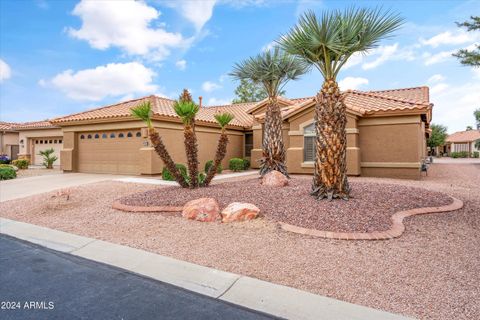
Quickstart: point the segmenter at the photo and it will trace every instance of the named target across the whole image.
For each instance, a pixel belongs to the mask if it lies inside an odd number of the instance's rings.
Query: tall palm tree
[[[184,138],[185,150],[187,158],[188,172],[190,178],[188,182],[191,189],[199,187],[198,178],[198,167],[199,163],[198,158],[198,145],[195,130],[195,117],[199,110],[199,106],[193,102],[190,95],[186,89],[185,89],[179,99],[179,100],[174,103],[174,110],[179,117],[181,118],[184,125]]]
[[[219,139],[213,165],[210,167],[204,182],[204,186],[208,186],[217,172],[217,169],[224,158],[226,154],[227,149],[227,145],[229,141],[228,136],[226,133],[226,127],[234,118],[233,114],[227,113],[221,113],[214,116],[217,122],[221,128],[221,135]]]
[[[132,115],[144,121],[147,125],[148,129],[149,137],[156,152],[159,155],[166,167],[172,174],[181,187],[186,188],[190,185],[185,181],[185,179],[177,168],[174,161],[173,161],[164,144],[162,139],[158,133],[154,128],[151,120],[152,112],[151,105],[149,101],[147,101],[130,110]]]
[[[263,144],[263,156],[261,160],[260,173],[263,175],[273,170],[277,170],[288,176],[285,160],[285,150],[282,135],[282,119],[280,107],[278,103],[277,98],[287,82],[291,80],[295,80],[308,71],[309,66],[300,59],[281,51],[278,47],[249,58],[239,63],[235,64],[234,70],[229,74],[237,80],[249,80],[262,85],[268,97],[268,101],[264,127]]]
[[[346,174],[346,107],[336,79],[339,72],[351,56],[356,52],[365,53],[379,44],[380,40],[387,38],[402,25],[403,20],[399,15],[378,9],[360,9],[352,8],[344,11],[338,11],[324,12],[319,18],[311,11],[303,14],[298,23],[285,35],[281,37],[278,43],[285,51],[301,58],[318,69],[323,76],[324,80],[321,90],[317,93],[315,109],[316,153],[315,166],[312,190],[312,194],[318,199],[328,198],[330,200],[334,198],[348,199],[350,190]]]

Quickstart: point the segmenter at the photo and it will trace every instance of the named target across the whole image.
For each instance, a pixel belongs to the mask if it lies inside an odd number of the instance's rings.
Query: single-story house
[[[19,152],[19,133],[14,128],[15,123],[4,122],[0,122],[0,155],[7,155],[10,159],[15,160]]]
[[[469,130],[465,131],[456,132],[450,135],[446,139],[446,144],[444,147],[444,153],[451,154],[451,152],[468,152],[470,157],[474,151],[480,152],[480,149],[475,147],[476,141],[480,141],[480,130]]]

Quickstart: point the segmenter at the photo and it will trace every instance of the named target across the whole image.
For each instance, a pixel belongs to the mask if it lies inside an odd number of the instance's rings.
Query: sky
[[[456,26],[455,22],[468,20],[470,14],[480,15],[480,1],[331,1],[203,0],[195,1],[131,0],[1,0],[0,5],[0,120],[16,122],[43,120],[152,94],[176,99],[183,88],[188,88],[195,98],[202,96],[205,105],[227,104],[235,97],[234,92],[237,83],[228,75],[235,63],[268,49],[297,22],[304,11],[311,10],[319,14],[326,10],[378,6],[398,13],[406,20],[401,29],[370,52],[353,56],[337,78],[341,89],[380,90],[428,85],[433,104],[433,123],[446,125],[450,133],[465,129],[467,125],[474,125],[473,111],[480,106],[480,69],[463,66],[450,54],[461,48],[468,48],[480,41],[480,32],[467,32]],[[290,98],[312,96],[321,88],[322,78],[314,68],[310,73],[286,85],[286,96]]]

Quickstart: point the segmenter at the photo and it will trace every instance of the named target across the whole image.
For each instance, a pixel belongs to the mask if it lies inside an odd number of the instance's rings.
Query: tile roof
[[[0,131],[11,131],[13,130],[13,126],[17,123],[13,123],[0,121]]]
[[[43,121],[28,122],[22,123],[18,123],[13,126],[14,129],[17,130],[39,129],[54,128],[59,128],[53,124],[48,120]]]
[[[396,89],[376,91],[369,91],[367,92],[372,93],[378,96],[383,96],[402,99],[403,100],[419,103],[419,102],[424,103],[429,103],[429,88],[426,86],[419,87],[414,87],[410,88]]]
[[[467,131],[462,131],[454,133],[448,136],[446,140],[448,142],[472,142],[480,139],[480,130],[469,130]]]

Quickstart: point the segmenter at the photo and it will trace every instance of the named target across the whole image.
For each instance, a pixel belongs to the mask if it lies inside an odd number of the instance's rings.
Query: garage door
[[[97,173],[128,174],[140,174],[139,159],[140,154],[139,150],[142,146],[143,139],[141,137],[141,132],[139,128],[138,130],[122,131],[102,131],[81,133],[77,135],[78,143],[78,172]]]
[[[56,155],[58,159],[54,163],[54,165],[60,165],[60,152],[62,148],[62,137],[52,137],[48,138],[35,138],[34,149],[34,165],[43,165],[43,157],[38,154],[42,151],[49,149],[54,149],[54,155]]]

